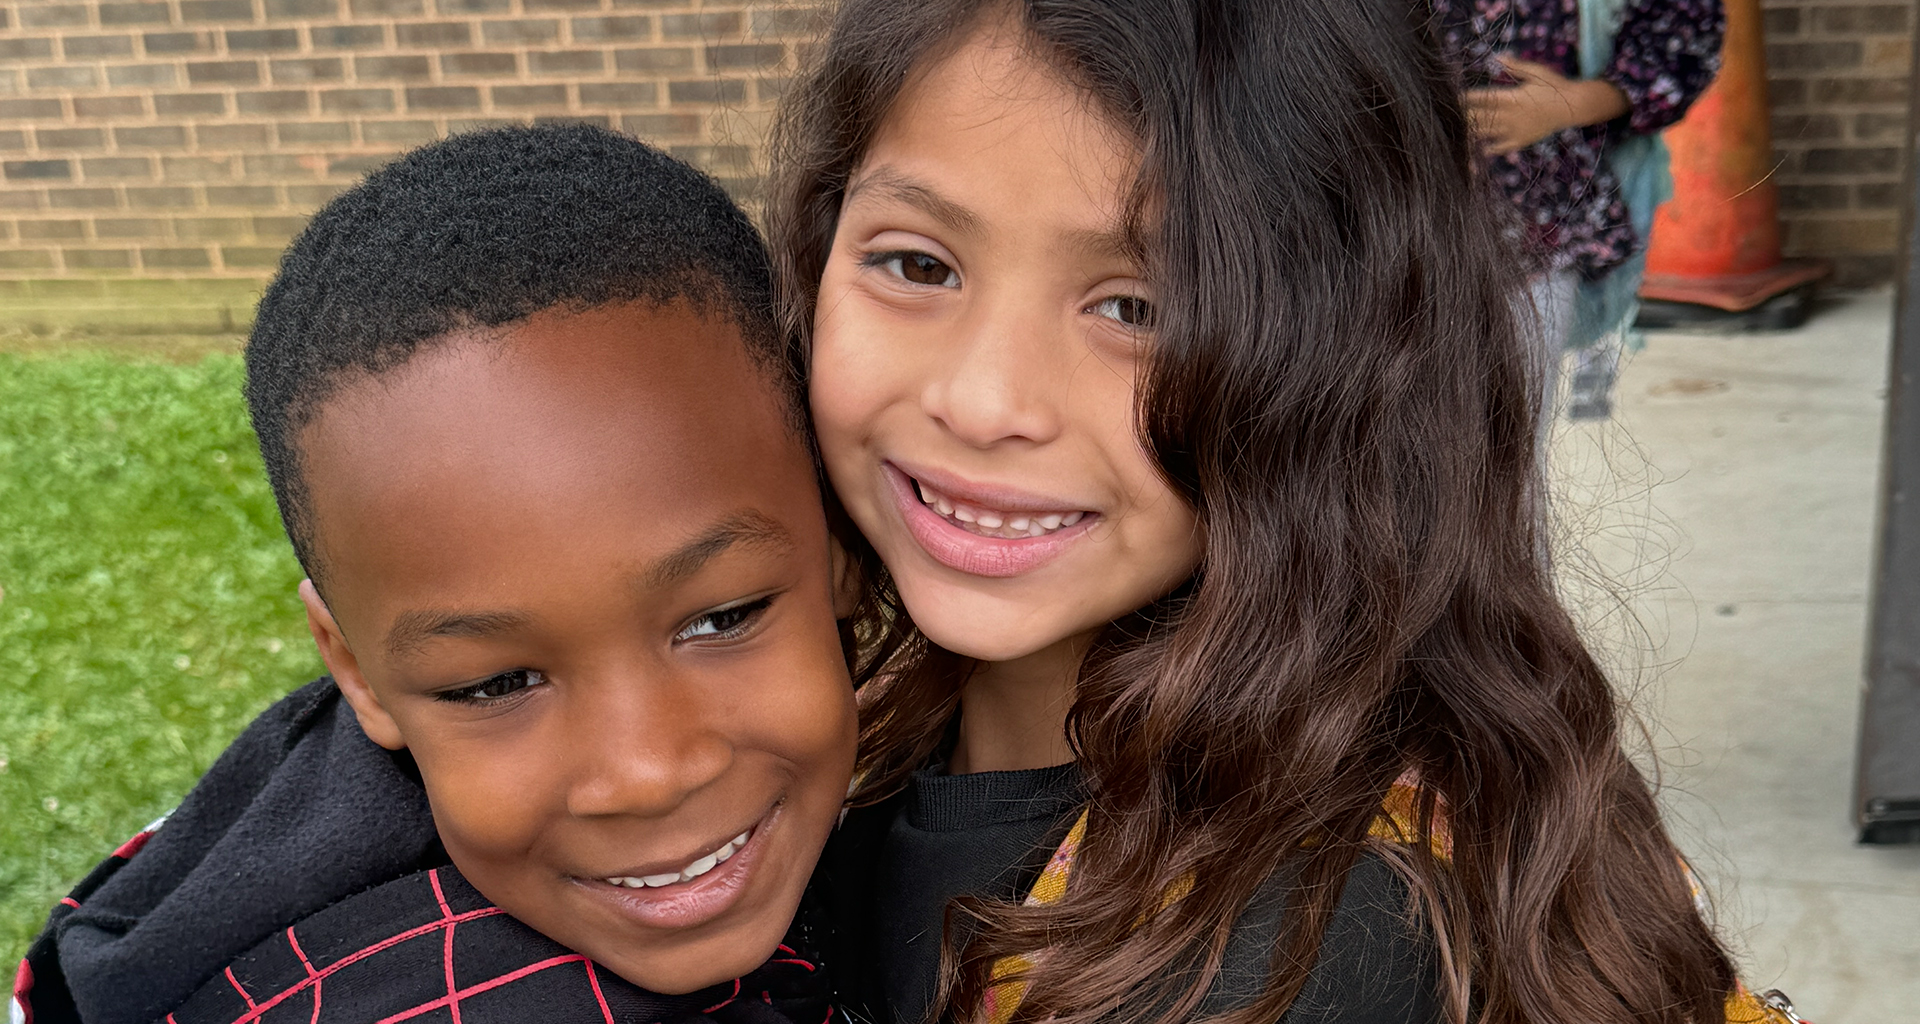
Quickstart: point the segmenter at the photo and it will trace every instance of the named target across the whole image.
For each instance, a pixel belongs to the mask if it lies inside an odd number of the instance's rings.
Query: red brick
[[[618,50],[614,52],[615,66],[618,71],[644,74],[663,73],[683,73],[693,71],[695,51],[690,48],[657,48]]]
[[[278,248],[247,246],[220,246],[223,265],[230,269],[272,269],[278,266],[282,251]]]
[[[270,20],[277,19],[312,19],[335,18],[340,14],[338,0],[263,0],[264,15]]]
[[[190,208],[194,206],[196,194],[194,189],[187,187],[128,187],[126,192],[129,205],[137,209],[171,209]]]
[[[437,23],[397,24],[394,29],[397,44],[401,46],[438,48],[452,46],[468,46],[472,40],[471,26],[464,22],[441,22]]]
[[[713,45],[705,48],[708,68],[716,71],[766,68],[778,65],[784,61],[787,49],[782,44],[735,44],[731,45]]]
[[[328,144],[343,144],[351,141],[350,125],[346,122],[311,122],[281,124],[277,126],[278,141],[283,145]]]
[[[99,75],[93,66],[77,65],[30,68],[26,70],[28,88],[44,91],[90,88],[98,85]]]
[[[738,80],[699,79],[669,82],[669,100],[674,103],[739,103],[745,99],[745,82]]]
[[[481,27],[483,40],[490,45],[548,42],[558,38],[560,24],[557,20],[543,19],[524,19],[520,20],[483,22]]]
[[[1796,251],[1830,253],[1863,253],[1892,252],[1896,245],[1898,218],[1886,216],[1868,218],[1810,219],[1790,223],[1788,231],[1789,244]]]
[[[103,130],[98,128],[70,128],[66,129],[40,128],[35,131],[36,144],[43,150],[54,149],[96,149],[104,146],[105,138]]]
[[[76,97],[73,101],[75,117],[140,117],[146,112],[142,97],[136,96],[114,96],[112,97]]]
[[[389,89],[343,89],[320,92],[320,110],[327,112],[383,112],[395,109],[394,92]]]
[[[340,194],[347,186],[339,184],[325,183],[306,184],[300,183],[290,183],[285,186],[287,203],[304,208],[317,208]]]
[[[1904,5],[1875,5],[1855,6],[1811,7],[1815,31],[1824,34],[1904,34],[1908,29],[1909,9]]]
[[[133,3],[100,3],[98,10],[100,22],[103,26],[138,24],[167,24],[171,21],[169,5],[163,2],[137,2]]]
[[[195,128],[195,138],[200,150],[226,150],[231,151],[266,148],[268,142],[268,126],[261,124],[221,124],[217,125],[201,125]]]
[[[345,25],[341,26],[316,26],[309,30],[311,45],[317,49],[371,49],[385,45],[386,38],[384,27],[376,25]]]
[[[652,106],[658,103],[658,90],[653,82],[612,82],[608,83],[583,83],[578,86],[580,102],[585,105]]]
[[[27,148],[25,133],[18,130],[0,130],[0,151],[7,151],[12,152],[23,151]]]
[[[28,119],[60,118],[65,114],[58,99],[0,99],[0,118],[9,120]]]
[[[573,18],[570,23],[572,39],[577,42],[651,39],[653,31],[653,19],[645,16],[611,16],[599,17]]]
[[[142,248],[140,252],[142,263],[147,269],[184,270],[207,269],[213,264],[207,248]]]
[[[1907,193],[1903,183],[1896,181],[1864,183],[1856,186],[1856,207],[1863,210],[1899,210],[1903,206]]]
[[[0,170],[8,181],[38,180],[67,180],[73,177],[71,161],[63,159],[0,161]]]
[[[494,86],[491,90],[492,103],[496,106],[511,107],[549,106],[564,105],[567,99],[567,86],[557,85],[532,85]]]
[[[354,18],[391,17],[407,17],[418,16],[426,12],[423,0],[349,0],[349,9]]]
[[[1846,209],[1849,205],[1849,190],[1847,186],[1836,184],[1781,184],[1778,188],[1780,208],[1787,211],[1830,210]]]
[[[62,252],[64,264],[70,269],[95,270],[132,269],[134,260],[132,251],[121,249],[64,249]]]
[[[1769,8],[1762,11],[1764,36],[1768,39],[1778,39],[1800,34],[1802,23],[1802,11],[1796,8]]]
[[[663,15],[661,19],[662,34],[668,38],[696,38],[709,39],[738,34],[741,30],[741,19],[739,13],[727,12],[711,12],[707,13]]]
[[[512,10],[512,0],[436,0],[436,12],[442,15],[502,13]]]
[[[242,114],[304,114],[310,111],[310,94],[301,90],[242,92],[236,94],[236,111]]]
[[[355,76],[359,80],[393,80],[424,79],[430,76],[428,58],[421,55],[387,56],[361,56],[354,59]]]
[[[119,126],[114,129],[115,143],[122,148],[180,148],[186,145],[186,129],[182,126]]]
[[[252,219],[252,229],[254,234],[261,239],[289,240],[306,228],[309,218],[305,216],[257,216]]]
[[[299,50],[299,31],[292,28],[271,28],[267,29],[230,29],[223,33],[228,51],[233,54]]]
[[[1772,118],[1772,133],[1775,143],[1802,140],[1823,140],[1840,138],[1843,133],[1841,121],[1837,115],[1825,113],[1813,114],[1775,114]]]
[[[823,8],[776,7],[752,11],[750,17],[750,33],[756,36],[789,36],[812,37],[823,32],[829,19],[828,12]],[[1774,12],[1768,11],[1768,32],[1772,30],[1771,18]]]
[[[64,27],[80,27],[88,24],[88,8],[82,4],[48,4],[24,3],[18,11],[21,26],[29,28]]]
[[[1813,101],[1817,103],[1860,104],[1906,104],[1908,83],[1904,76],[1882,78],[1837,78],[1816,80],[1813,84]]]
[[[62,39],[62,51],[67,60],[122,56],[130,56],[133,52],[133,37],[129,35],[107,35],[103,36],[69,36]]]
[[[525,54],[530,74],[599,74],[605,69],[605,56],[601,51],[589,50],[573,50],[569,51],[532,51]]]
[[[463,86],[444,86],[440,87],[410,87],[405,90],[408,110],[452,110],[477,109],[480,104],[478,88]]]
[[[108,83],[116,88],[170,86],[176,84],[176,68],[169,64],[111,66],[107,68]]]
[[[249,234],[249,222],[243,217],[184,217],[173,220],[175,236],[184,241],[205,241],[244,240]]]
[[[148,218],[96,218],[93,223],[96,238],[104,240],[115,239],[132,239],[165,238],[167,233],[167,221]]]
[[[622,130],[644,139],[676,138],[697,135],[703,121],[699,115],[683,113],[659,113],[655,114],[629,114],[622,118]]]
[[[0,250],[0,269],[15,270],[48,270],[54,267],[52,250],[35,249],[33,250]]]
[[[118,196],[113,188],[77,188],[51,189],[47,192],[49,206],[56,209],[90,209],[113,208],[118,205]]]
[[[278,189],[271,185],[209,185],[204,189],[208,205],[214,207],[229,207],[252,208],[273,206],[278,204]],[[288,186],[289,192],[294,187]]]
[[[81,161],[82,172],[87,180],[106,179],[150,179],[152,175],[151,161],[145,157],[89,157]]]
[[[509,53],[457,53],[441,55],[440,60],[442,75],[485,75],[503,77],[515,76],[518,67],[516,55]]]
[[[400,155],[396,153],[366,154],[335,158],[329,162],[327,169],[329,176],[360,176],[387,165]]]
[[[523,0],[523,6],[529,12],[562,11],[588,9],[594,9],[600,6],[599,0]]]
[[[30,221],[24,220],[17,223],[18,236],[23,240],[38,241],[84,240],[86,236],[86,222],[81,220],[64,220]]]
[[[189,80],[193,85],[214,84],[256,84],[260,79],[260,66],[258,61],[244,60],[245,61],[190,62],[186,65]]]
[[[147,33],[142,37],[144,52],[149,55],[170,55],[174,54],[206,51],[212,49],[212,42],[208,34],[200,32],[169,32],[165,33]]]
[[[160,116],[179,115],[218,115],[226,113],[226,99],[224,95],[215,93],[187,93],[183,94],[162,94],[154,96],[155,113]]]
[[[361,126],[362,141],[370,144],[387,143],[407,145],[416,145],[431,141],[439,136],[432,121],[407,120],[403,121],[366,121]]]
[[[252,21],[255,16],[253,0],[181,0],[179,4],[182,20],[186,22]]]
[[[1886,173],[1898,171],[1901,161],[1901,150],[1894,148],[1819,148],[1806,151],[1803,166],[1805,172],[1811,174],[1835,174]]]
[[[24,60],[51,57],[53,50],[51,38],[25,38],[23,39],[0,39],[0,60]]]
[[[269,61],[270,78],[277,84],[303,83],[319,81],[338,81],[344,78],[343,61],[337,57],[307,58],[277,59]]]
[[[1836,41],[1772,43],[1765,46],[1768,71],[1775,73],[1791,71],[1831,71],[1859,67],[1863,61],[1864,51],[1860,41]]]

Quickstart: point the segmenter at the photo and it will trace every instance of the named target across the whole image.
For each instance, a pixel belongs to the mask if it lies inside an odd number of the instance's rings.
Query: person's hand
[[[1500,155],[1523,149],[1563,129],[1608,122],[1630,110],[1626,96],[1615,86],[1601,79],[1581,80],[1569,79],[1551,66],[1502,56],[1501,65],[1517,84],[1467,90],[1465,98],[1476,141],[1487,155]]]

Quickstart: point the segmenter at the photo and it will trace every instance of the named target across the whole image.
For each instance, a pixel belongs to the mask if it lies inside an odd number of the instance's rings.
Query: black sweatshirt
[[[906,791],[881,804],[852,811],[829,844],[813,885],[838,929],[827,955],[835,962],[839,1001],[852,1020],[883,1024],[922,1024],[936,985],[944,908],[951,897],[963,894],[1017,901],[1025,896],[1085,802],[1075,765],[1023,771],[946,775],[936,768],[916,773]],[[1429,940],[1410,926],[1406,885],[1383,861],[1369,855],[1354,866],[1323,940],[1319,962],[1283,1022],[1300,1024],[1428,1024],[1442,1017],[1437,963]],[[1268,960],[1280,933],[1280,885],[1262,891],[1235,925],[1222,969],[1201,1010],[1204,1016],[1250,1002],[1263,990]]]
[[[59,904],[20,968],[14,997],[31,1024],[281,1024],[356,1024],[408,1015],[476,1024],[564,1021],[711,1024],[823,1024],[830,1013],[825,973],[815,969],[805,912],[776,960],[745,978],[690,995],[669,997],[643,991],[505,914],[474,890],[447,860],[412,760],[370,742],[330,679],[323,678],[293,693],[260,716],[229,748],[165,823],[123,845]]]

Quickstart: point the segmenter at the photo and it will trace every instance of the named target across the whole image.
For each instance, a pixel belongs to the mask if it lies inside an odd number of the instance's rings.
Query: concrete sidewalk
[[[1754,988],[1780,987],[1818,1024],[1920,1023],[1920,847],[1858,847],[1849,817],[1892,302],[1889,292],[1837,296],[1798,332],[1732,336],[1655,334],[1623,370],[1614,422],[1562,424],[1556,432],[1553,474],[1564,558],[1563,588],[1649,728],[1677,838],[1709,887],[1721,926]]]

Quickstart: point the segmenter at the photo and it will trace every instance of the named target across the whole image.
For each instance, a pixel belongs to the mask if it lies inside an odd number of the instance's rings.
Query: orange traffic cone
[[[1727,26],[1719,75],[1679,123],[1665,131],[1674,186],[1673,198],[1656,211],[1641,294],[1644,299],[1700,305],[1730,312],[1748,311],[1772,298],[1825,277],[1832,269],[1824,260],[1782,259],[1777,189],[1772,179],[1773,163],[1759,0],[1725,0]]]

